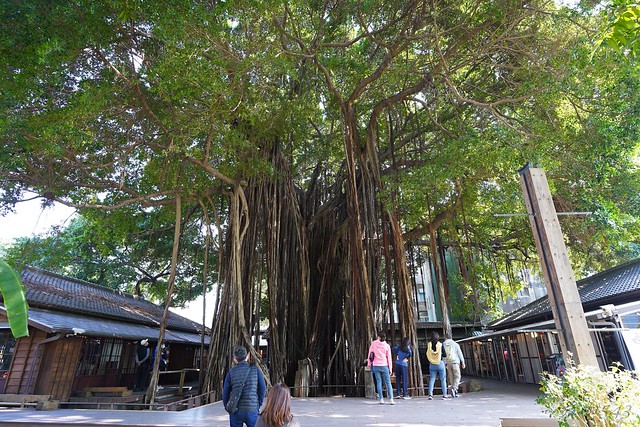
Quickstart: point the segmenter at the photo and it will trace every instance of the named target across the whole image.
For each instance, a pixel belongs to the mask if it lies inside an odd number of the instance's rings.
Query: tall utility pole
[[[556,328],[560,331],[559,338],[562,353],[565,360],[572,359],[579,365],[589,365],[598,367],[598,363],[581,302],[572,268],[568,256],[564,240],[544,170],[539,168],[535,168],[529,163],[520,170],[521,183],[530,222],[535,239],[538,253],[551,307],[555,321]]]

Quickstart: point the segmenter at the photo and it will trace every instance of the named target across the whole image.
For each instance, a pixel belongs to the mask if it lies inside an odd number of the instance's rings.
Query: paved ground
[[[355,398],[298,398],[293,400],[293,413],[299,420],[302,427],[338,426],[343,427],[406,427],[481,426],[500,427],[502,418],[527,418],[550,419],[534,401],[539,392],[537,386],[511,384],[494,381],[482,380],[483,390],[474,393],[462,394],[459,398],[444,400],[437,396],[431,402],[423,397],[416,397],[410,400],[397,400],[395,405],[381,405],[373,399]],[[55,426],[166,426],[221,427],[228,426],[228,417],[220,402],[181,412],[116,411],[74,410],[36,411],[32,409],[0,409],[0,423],[3,427],[44,425],[48,427]],[[511,425],[528,425],[524,422]]]

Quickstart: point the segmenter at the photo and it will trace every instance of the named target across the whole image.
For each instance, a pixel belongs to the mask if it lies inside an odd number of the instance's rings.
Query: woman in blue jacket
[[[393,352],[397,355],[395,360],[396,380],[396,386],[397,396],[407,400],[411,398],[408,393],[408,361],[412,356],[412,351],[409,338],[405,337],[400,345],[394,347]],[[401,387],[402,389],[402,395],[401,392]]]

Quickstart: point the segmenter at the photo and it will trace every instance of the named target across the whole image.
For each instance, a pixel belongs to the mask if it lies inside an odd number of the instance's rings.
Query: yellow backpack
[[[426,354],[428,361],[432,364],[436,365],[440,364],[442,353],[442,343],[437,341],[436,346],[436,350],[434,351],[432,347],[432,343],[430,341],[427,346],[427,350]]]

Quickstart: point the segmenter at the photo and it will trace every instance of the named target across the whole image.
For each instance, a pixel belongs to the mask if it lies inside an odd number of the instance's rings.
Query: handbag
[[[228,401],[225,406],[225,410],[230,414],[232,414],[238,411],[238,404],[244,388],[246,382],[250,372],[252,371],[252,367],[249,367],[243,379],[240,387],[232,389],[231,395]]]

